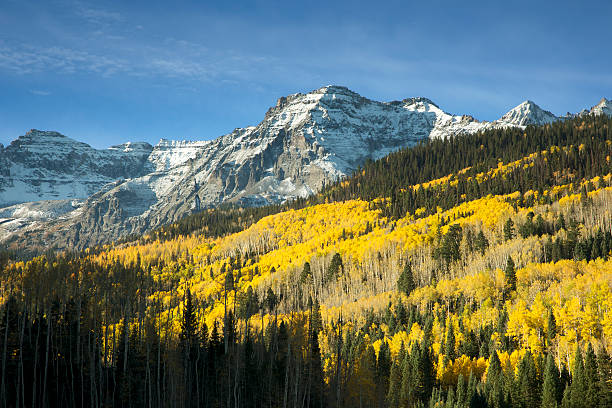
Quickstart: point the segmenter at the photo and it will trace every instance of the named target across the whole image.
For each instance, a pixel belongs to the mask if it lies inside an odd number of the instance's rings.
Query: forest
[[[521,129],[497,129],[471,135],[429,141],[363,165],[352,176],[327,186],[316,196],[269,207],[209,209],[142,236],[77,253],[47,253],[23,260],[4,254],[0,260],[0,406],[5,407],[479,407],[612,407],[612,163],[612,120],[604,116],[585,116],[548,125]]]

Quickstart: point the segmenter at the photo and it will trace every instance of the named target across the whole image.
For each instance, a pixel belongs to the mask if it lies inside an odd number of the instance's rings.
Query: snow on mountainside
[[[598,104],[591,108],[590,114],[599,115],[605,114],[609,116],[612,116],[612,101],[605,98],[602,98]]]
[[[129,143],[104,150],[97,150],[84,143],[71,139],[56,132],[39,131],[34,129],[17,139],[5,148],[0,148],[0,205],[4,205],[32,201],[58,199],[84,199],[101,189],[106,184],[121,178],[137,177],[150,171],[144,165],[152,149],[148,143]]]
[[[527,100],[503,115],[499,122],[520,126],[533,125],[539,125],[551,123],[561,119],[550,112],[542,109],[537,105],[531,101]]]
[[[325,184],[349,174],[368,159],[376,159],[401,148],[413,145],[423,139],[470,133],[494,127],[506,127],[548,123],[560,119],[527,100],[495,122],[480,122],[470,116],[459,116],[446,113],[430,100],[421,97],[389,102],[372,101],[344,87],[327,86],[305,94],[295,94],[280,98],[258,125],[239,129],[211,141],[161,141],[153,147],[146,143],[128,143],[103,150],[97,150],[54,132],[31,131],[0,151],[0,203],[15,205],[0,210],[0,240],[15,239],[27,235],[29,241],[66,247],[87,247],[132,233],[139,233],[176,220],[193,211],[196,206],[206,207],[232,202],[248,205],[261,205],[309,195],[317,191]],[[602,109],[609,109],[609,102],[604,99]],[[41,202],[19,204],[28,201]]]

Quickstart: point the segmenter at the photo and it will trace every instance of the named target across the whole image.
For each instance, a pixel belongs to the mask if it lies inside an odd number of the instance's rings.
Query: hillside
[[[91,405],[166,406],[170,401],[196,406],[310,406],[315,407],[504,406],[608,406],[612,399],[612,179],[610,117],[585,115],[557,123],[522,129],[501,129],[422,144],[367,163],[346,180],[325,187],[319,195],[282,206],[248,210],[231,209],[207,212],[155,231],[131,243],[104,246],[79,254],[61,253],[45,255],[26,262],[3,261],[1,324],[6,375],[2,380],[2,396],[12,401],[20,394],[61,405],[71,404],[70,398],[89,398]],[[36,367],[48,361],[44,376]],[[4,379],[18,377],[23,374],[14,386]]]
[[[493,129],[522,129],[526,126],[551,123],[563,120],[528,100],[493,122],[479,121],[470,116],[449,114],[429,99],[421,97],[408,98],[401,101],[381,102],[366,98],[344,87],[326,86],[308,93],[283,96],[267,111],[259,125],[244,127],[210,141],[180,141],[162,140],[154,146],[139,141],[99,150],[55,132],[32,130],[0,151],[0,232],[0,243],[15,241],[21,246],[65,249],[76,248],[81,249],[142,233],[179,220],[195,211],[230,204],[246,207],[280,204],[294,199],[308,197],[323,187],[351,174],[368,160],[376,160],[392,152],[429,140],[435,140]],[[592,113],[607,114],[604,102],[593,108]]]

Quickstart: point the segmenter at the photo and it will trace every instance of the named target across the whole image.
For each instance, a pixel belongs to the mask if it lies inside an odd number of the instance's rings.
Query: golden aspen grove
[[[75,253],[3,254],[0,287],[0,352],[2,356],[0,399],[8,406],[33,406],[38,402],[47,406],[371,407],[611,407],[612,398],[612,121],[607,117],[588,116],[524,129],[500,129],[423,143],[366,164],[349,177],[308,198],[265,209],[231,207],[207,210],[139,237]]]

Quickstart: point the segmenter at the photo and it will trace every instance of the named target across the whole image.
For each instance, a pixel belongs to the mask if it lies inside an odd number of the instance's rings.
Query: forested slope
[[[135,242],[113,245],[79,255],[59,254],[42,256],[27,262],[6,262],[2,276],[0,339],[2,358],[1,402],[6,406],[104,406],[350,407],[359,406],[606,407],[612,405],[612,228],[612,179],[610,121],[603,117],[588,117],[520,131],[495,131],[417,146],[368,164],[349,179],[330,186],[314,198],[277,208],[208,212],[160,230]]]

